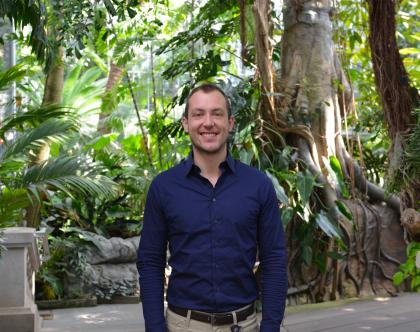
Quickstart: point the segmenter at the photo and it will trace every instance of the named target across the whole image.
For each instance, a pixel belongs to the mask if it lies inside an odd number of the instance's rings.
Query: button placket
[[[218,302],[217,297],[218,299],[217,290],[217,278],[218,274],[217,271],[218,263],[216,263],[216,259],[217,255],[216,252],[217,248],[216,241],[217,232],[214,227],[211,227],[211,240],[212,258],[212,262],[211,267],[212,271],[213,293],[214,306],[216,307]],[[209,196],[210,199],[209,212],[211,220],[213,220],[213,225],[215,224],[214,220],[218,220],[215,216],[216,211],[215,208],[216,197],[215,196],[215,190],[213,187],[212,189]]]

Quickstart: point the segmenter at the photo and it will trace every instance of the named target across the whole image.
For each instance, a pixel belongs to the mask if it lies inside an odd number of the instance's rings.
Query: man
[[[146,332],[181,331],[240,331],[245,332],[258,330],[254,305],[258,292],[257,282],[253,273],[257,250],[261,266],[262,316],[260,331],[279,331],[284,312],[287,287],[285,242],[276,196],[272,183],[265,174],[232,158],[227,151],[227,140],[234,123],[227,97],[220,88],[212,84],[204,84],[193,89],[188,97],[182,123],[192,142],[192,152],[189,157],[178,165],[156,176],[149,189],[144,216],[144,221],[137,262]],[[172,269],[167,292],[168,309],[165,323],[164,310],[164,272],[168,242],[170,254],[169,263]]]

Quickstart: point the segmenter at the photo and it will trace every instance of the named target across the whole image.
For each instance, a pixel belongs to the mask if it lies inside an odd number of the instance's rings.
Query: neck
[[[227,148],[226,146],[219,151],[214,153],[208,153],[198,150],[194,146],[193,149],[194,159],[194,163],[200,168],[202,176],[213,179],[215,178],[217,179],[220,175],[220,171],[219,166],[222,162],[226,160],[227,152]]]

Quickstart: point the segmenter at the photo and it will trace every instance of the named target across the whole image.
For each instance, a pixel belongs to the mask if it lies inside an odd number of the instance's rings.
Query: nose
[[[214,121],[212,115],[210,114],[206,114],[204,120],[204,124],[202,124],[206,127],[212,127],[214,125]]]

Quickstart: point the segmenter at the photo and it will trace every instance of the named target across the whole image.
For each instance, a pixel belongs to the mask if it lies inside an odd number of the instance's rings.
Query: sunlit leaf
[[[270,172],[266,171],[267,176],[269,177],[273,184],[274,188],[276,192],[277,199],[281,202],[286,205],[288,205],[288,198],[283,187],[280,184],[277,178],[273,175]]]
[[[316,214],[315,216],[315,220],[318,225],[323,231],[326,235],[330,237],[341,238],[341,231],[337,226],[333,224],[327,215],[322,211],[321,212]]]

